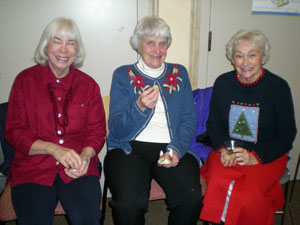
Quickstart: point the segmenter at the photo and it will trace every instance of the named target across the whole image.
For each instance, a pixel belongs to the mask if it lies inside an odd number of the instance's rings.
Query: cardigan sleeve
[[[140,110],[136,102],[136,97],[132,98],[129,92],[129,86],[128,80],[121,78],[124,76],[128,76],[128,74],[125,67],[121,67],[115,71],[113,76],[111,89],[110,96],[110,110],[108,123],[109,127],[110,134],[119,140],[126,141],[131,141],[138,132],[144,125],[153,113],[153,110],[147,109],[144,112]]]

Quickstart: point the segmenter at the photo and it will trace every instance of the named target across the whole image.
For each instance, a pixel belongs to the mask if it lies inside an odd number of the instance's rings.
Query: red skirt
[[[285,170],[287,163],[287,154],[276,160],[268,164],[251,166],[241,166],[237,165],[232,167],[223,167],[220,161],[220,154],[218,154],[214,151],[211,151],[208,160],[201,169],[200,172],[206,182],[207,186],[203,202],[204,205],[200,215],[200,219],[216,223],[220,223],[221,217],[223,212],[229,186],[232,181],[235,180],[229,203],[225,220],[225,225],[273,225],[274,213],[283,206],[285,200],[281,186],[279,181]]]

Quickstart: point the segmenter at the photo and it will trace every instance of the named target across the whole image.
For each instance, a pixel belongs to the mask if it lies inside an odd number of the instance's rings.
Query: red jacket
[[[103,146],[105,141],[106,129],[105,115],[99,87],[91,77],[71,66],[69,74],[61,79],[57,79],[52,72],[49,66],[36,65],[21,72],[16,78],[10,94],[8,111],[7,115],[5,136],[7,140],[15,149],[15,154],[11,170],[11,187],[23,183],[37,183],[43,185],[51,186],[57,174],[60,176],[65,183],[69,183],[72,179],[65,174],[64,167],[60,164],[50,155],[28,155],[32,144],[37,140],[49,141],[60,145],[60,140],[63,140],[62,146],[70,148],[74,150],[80,154],[83,147],[91,146],[97,153],[91,160],[88,171],[86,175],[95,175],[100,177],[97,167],[98,160],[97,156]],[[64,99],[68,90],[72,82],[72,93],[69,101],[68,114],[69,124],[66,128],[66,134],[62,137],[56,135],[53,106],[47,86],[50,82],[52,86],[54,95],[57,100],[57,104],[58,112],[62,112]],[[57,130],[64,130],[59,125]]]

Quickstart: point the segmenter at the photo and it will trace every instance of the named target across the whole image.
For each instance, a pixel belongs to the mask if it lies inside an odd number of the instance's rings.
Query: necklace
[[[63,109],[61,116],[62,116],[62,123],[58,118],[58,112],[57,101],[54,95],[53,88],[51,84],[48,84],[48,89],[50,96],[51,101],[53,106],[53,112],[55,124],[55,130],[56,134],[60,137],[64,136],[64,135],[66,131],[66,127],[67,127],[69,123],[68,116],[68,112],[69,102],[72,92],[72,86],[74,77],[73,76],[70,87],[68,90],[64,100]],[[58,129],[58,125],[62,127],[63,129],[63,131],[59,131]]]
[[[245,82],[240,79],[238,72],[236,72],[235,77],[236,75],[236,79],[242,86],[246,87],[250,87],[254,86],[258,83],[264,78],[265,74],[265,71],[262,67],[261,70],[261,75],[260,73],[259,77],[257,77],[255,81],[248,83]]]

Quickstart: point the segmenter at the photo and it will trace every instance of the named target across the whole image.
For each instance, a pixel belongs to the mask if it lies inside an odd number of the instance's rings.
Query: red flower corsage
[[[143,76],[139,76],[138,74],[134,74],[132,70],[129,67],[128,70],[130,82],[130,85],[133,85],[134,87],[134,93],[137,94],[137,93],[140,94],[146,89],[151,86],[147,84],[149,83],[147,82],[143,82]]]
[[[178,76],[182,73],[178,72],[178,68],[177,65],[174,65],[172,72],[170,72],[166,75],[167,81],[165,80],[162,82],[164,83],[163,86],[166,90],[167,91],[168,91],[171,95],[173,91],[180,91],[179,81],[182,82],[182,79]]]

